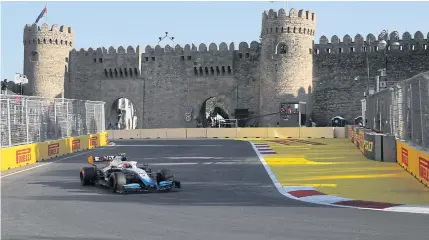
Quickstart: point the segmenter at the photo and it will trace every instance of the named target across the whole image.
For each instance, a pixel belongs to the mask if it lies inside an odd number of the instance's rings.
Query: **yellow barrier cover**
[[[425,152],[416,149],[403,142],[398,140],[397,143],[397,160],[399,164],[414,176],[425,185],[429,188],[429,154]]]
[[[35,163],[44,160],[87,149],[92,149],[99,146],[105,146],[108,142],[108,136],[107,131],[99,134],[93,134],[86,136],[81,136],[45,142],[17,146],[1,149],[1,170],[3,171]]]

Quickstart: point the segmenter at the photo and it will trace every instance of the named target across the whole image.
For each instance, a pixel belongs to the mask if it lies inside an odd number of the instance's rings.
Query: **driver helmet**
[[[121,161],[127,161],[127,157],[125,156],[121,156]]]
[[[121,166],[124,168],[132,168],[132,165],[128,163],[126,163]]]

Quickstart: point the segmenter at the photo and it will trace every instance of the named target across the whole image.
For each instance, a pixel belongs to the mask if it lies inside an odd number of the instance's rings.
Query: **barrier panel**
[[[364,142],[363,146],[364,150],[363,153],[366,158],[371,160],[375,160],[375,135],[367,132],[368,133],[364,134]]]
[[[400,140],[397,140],[397,160],[399,164],[426,186],[429,187],[429,152],[419,150],[415,148]]]
[[[23,145],[1,149],[1,169],[2,171],[27,165],[35,163],[40,153],[39,153],[37,148],[37,144],[29,144],[27,145]]]
[[[141,133],[141,138],[146,139],[155,139],[160,138],[164,139],[167,138],[167,129],[163,128],[161,129],[140,129]],[[138,131],[140,130],[136,130],[134,131]]]
[[[267,133],[267,128],[237,128],[237,137],[240,138],[267,138],[268,134]]]
[[[119,130],[109,130],[107,136],[111,139],[155,139],[153,138],[166,139],[205,138],[334,138],[336,137],[345,138],[346,129],[343,127],[323,127],[315,128],[317,127],[299,128],[283,128],[276,127],[272,128],[195,128],[149,129]]]
[[[270,138],[299,138],[300,136],[300,129],[298,128],[294,128],[290,127],[288,128],[267,128],[267,137]]]
[[[396,140],[394,136],[390,136],[384,135],[382,137],[382,148],[383,162],[395,162],[397,161],[396,152]]]
[[[3,171],[35,163],[35,162],[49,159],[67,154],[106,145],[108,141],[108,134],[105,132],[98,134],[94,134],[57,140],[10,147],[1,149],[1,170]]]
[[[348,128],[348,132],[347,130],[348,134],[348,138],[353,144],[354,140],[354,127],[353,125],[349,125]]]
[[[300,138],[334,138],[334,129],[331,127],[307,127],[309,128],[303,127],[305,128],[299,128],[300,134]]]
[[[347,130],[349,130],[345,127],[334,127],[334,138],[347,138]]]
[[[169,139],[187,138],[187,129],[185,128],[169,128],[167,129],[166,130],[166,138]]]
[[[67,139],[63,139],[59,140],[44,142],[36,144],[36,145],[39,150],[40,155],[37,159],[37,161],[41,160],[45,160],[64,155],[64,154],[68,153],[67,146]]]
[[[207,138],[237,138],[237,129],[235,128],[207,128]]]
[[[141,131],[136,129],[137,130],[115,130],[114,138],[112,139],[140,139],[141,137]]]
[[[205,128],[187,128],[186,130],[187,134],[187,138],[207,138],[207,129]]]
[[[358,128],[357,131],[357,146],[359,150],[363,153],[365,152],[364,148],[365,138],[365,129],[361,128]]]

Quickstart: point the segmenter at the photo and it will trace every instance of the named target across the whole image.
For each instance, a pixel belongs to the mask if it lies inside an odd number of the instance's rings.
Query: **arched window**
[[[216,72],[218,76],[220,73],[220,71],[219,66],[216,66]]]
[[[132,68],[129,68],[129,72],[131,79],[133,77],[133,73]]]
[[[288,51],[288,47],[286,43],[282,42],[280,42],[277,47],[276,52],[278,54],[286,54]]]

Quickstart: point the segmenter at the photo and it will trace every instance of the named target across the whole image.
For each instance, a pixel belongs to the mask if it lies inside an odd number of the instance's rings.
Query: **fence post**
[[[70,122],[69,117],[69,103],[67,100],[66,105],[66,125],[67,133],[66,137],[70,137],[70,132],[69,125],[70,127],[69,120]]]
[[[28,103],[29,99],[28,98],[25,102],[25,110],[26,126],[27,143],[29,143],[30,142],[29,137],[29,126],[28,111]]]
[[[98,129],[97,125],[98,125],[95,120],[96,114],[96,105],[94,102],[93,107],[94,119],[95,127],[94,125],[95,129],[95,132],[89,134],[93,134],[98,133]]]
[[[11,121],[10,117],[11,119],[10,108],[10,98],[7,98],[7,103],[8,115],[7,117],[8,121],[7,119],[8,123],[8,136],[9,134],[8,138],[10,139],[8,139],[9,145],[10,146],[12,145],[11,134],[11,122],[9,121]]]
[[[421,127],[420,125],[421,130],[421,134],[422,146],[425,146],[424,137],[423,117],[422,100],[423,96],[422,98],[421,82],[420,79],[418,83],[419,85],[419,101],[420,117],[420,121]]]

